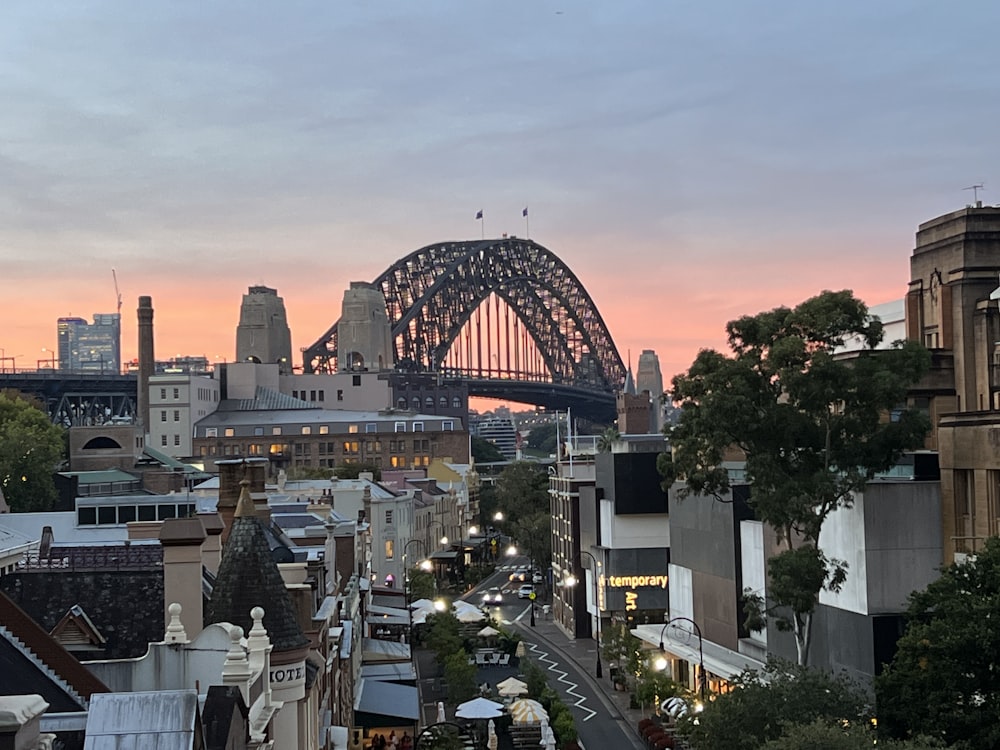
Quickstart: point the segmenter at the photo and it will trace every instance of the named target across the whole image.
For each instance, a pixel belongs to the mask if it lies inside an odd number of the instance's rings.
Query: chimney
[[[138,306],[138,345],[139,361],[137,419],[144,435],[148,433],[150,425],[149,400],[149,380],[155,373],[154,341],[153,332],[153,308],[150,296],[140,296]]]
[[[215,462],[219,473],[219,491],[217,505],[217,511],[223,523],[223,529],[221,533],[221,542],[224,546],[228,539],[241,489],[240,483],[243,478],[245,470],[244,461],[238,460],[223,460]]]
[[[190,518],[178,518],[163,520],[159,538],[163,551],[164,591],[164,631],[171,621],[169,606],[173,603],[179,603],[185,616],[184,628],[190,639],[196,638],[203,627],[202,547],[207,535],[202,520],[198,516]]]
[[[225,528],[225,524],[218,512],[197,513],[197,518],[201,519],[207,535],[202,547],[202,562],[205,568],[213,574],[217,574],[221,562],[222,546],[222,534]]]

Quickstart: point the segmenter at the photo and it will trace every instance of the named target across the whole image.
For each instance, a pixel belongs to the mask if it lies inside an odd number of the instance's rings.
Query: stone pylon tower
[[[351,282],[350,287],[344,294],[341,317],[337,327],[338,343],[338,369],[342,371],[380,371],[394,368],[394,351],[391,330],[384,296],[375,286],[366,282]]]
[[[636,379],[636,391],[640,394],[647,390],[652,403],[651,426],[651,432],[659,432],[663,427],[664,422],[663,415],[663,406],[660,399],[663,394],[663,379],[657,354],[652,350],[642,350],[639,358]]]
[[[236,336],[236,360],[242,362],[249,361],[267,364],[278,363],[280,374],[290,374],[292,370],[292,359],[291,336],[283,299],[277,295],[276,290],[263,286],[251,286],[242,300],[240,319]]]

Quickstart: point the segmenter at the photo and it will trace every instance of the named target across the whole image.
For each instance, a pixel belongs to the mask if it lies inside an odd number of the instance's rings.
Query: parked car
[[[529,598],[534,592],[534,586],[531,584],[525,584],[520,586],[517,592],[518,599],[525,599]]]
[[[483,593],[483,597],[482,598],[484,603],[493,603],[500,604],[503,600],[503,596],[499,587],[492,587]]]
[[[538,572],[534,572],[532,578],[532,583],[536,585],[542,584],[544,579],[542,574]]]

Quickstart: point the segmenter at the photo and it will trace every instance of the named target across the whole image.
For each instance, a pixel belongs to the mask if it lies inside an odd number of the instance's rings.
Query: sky
[[[803,300],[825,289],[850,289],[872,305],[904,296],[917,224],[970,203],[969,185],[983,183],[982,200],[1000,204],[997,73],[999,4],[977,0],[955,5],[915,0],[869,2],[601,0],[235,2],[8,0],[0,6],[0,356],[32,368],[56,346],[56,318],[116,311],[114,268],[123,298],[123,355],[136,356],[135,311],[140,294],[154,298],[157,358],[190,354],[232,360],[241,298],[251,284],[274,286],[285,300],[295,350],[311,345],[338,318],[343,292],[353,280],[371,281],[409,252],[436,242],[525,233],[522,208],[529,207],[531,237],[573,269],[600,310],[624,360],[653,348],[666,380],[689,367],[699,348],[724,348],[726,320]]]

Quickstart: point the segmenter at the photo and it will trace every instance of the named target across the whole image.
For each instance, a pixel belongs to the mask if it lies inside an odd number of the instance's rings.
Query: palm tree
[[[599,437],[597,443],[597,448],[599,452],[604,453],[610,452],[614,443],[620,440],[621,436],[619,430],[615,427],[608,427]]]

